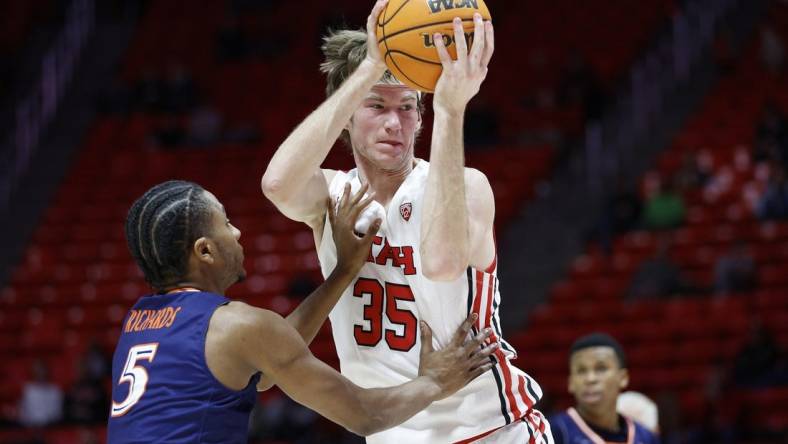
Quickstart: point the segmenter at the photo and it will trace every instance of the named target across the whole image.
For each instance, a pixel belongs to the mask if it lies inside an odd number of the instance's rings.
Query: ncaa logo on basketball
[[[446,10],[464,8],[470,8],[479,9],[477,0],[430,0],[427,2],[433,14],[434,13],[438,13]]]
[[[399,209],[401,216],[405,221],[409,221],[410,218],[412,213],[412,204],[409,202],[402,204],[399,208]]]

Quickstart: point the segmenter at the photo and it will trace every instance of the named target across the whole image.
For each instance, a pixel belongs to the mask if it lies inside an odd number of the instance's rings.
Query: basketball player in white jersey
[[[419,93],[402,85],[388,72],[377,47],[374,26],[387,1],[378,0],[368,18],[366,31],[340,31],[326,37],[323,49],[327,59],[321,67],[328,77],[328,99],[297,127],[279,147],[261,180],[263,192],[287,217],[307,223],[313,230],[323,273],[330,272],[337,260],[327,216],[329,199],[339,199],[347,183],[354,191],[367,184],[375,200],[367,209],[371,219],[381,217],[382,224],[367,262],[329,315],[343,375],[364,387],[381,387],[404,382],[417,374],[419,354],[418,322],[424,320],[432,327],[435,346],[442,346],[471,311],[478,314],[475,331],[491,328],[498,343],[493,370],[478,378],[452,396],[434,404],[400,426],[366,438],[369,444],[484,442],[495,443],[552,443],[548,422],[533,406],[543,394],[537,382],[508,362],[516,353],[501,337],[497,312],[500,301],[493,230],[494,196],[484,173],[464,167],[463,118],[466,105],[479,89],[494,51],[493,25],[476,15],[473,45],[468,49],[459,18],[453,23],[458,59],[451,60],[441,35],[434,36],[444,69],[433,96],[434,122],[429,162],[414,157],[414,145],[422,124],[422,99]],[[337,139],[341,137],[352,149],[356,167],[348,173],[319,168]]]

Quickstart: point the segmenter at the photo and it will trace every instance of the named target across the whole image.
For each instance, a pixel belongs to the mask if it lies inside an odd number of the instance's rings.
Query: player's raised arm
[[[421,227],[421,251],[424,275],[433,280],[453,280],[463,273],[469,264],[482,268],[486,267],[495,255],[491,239],[493,204],[491,198],[487,205],[481,200],[466,197],[471,193],[492,194],[485,180],[473,180],[473,184],[467,183],[464,165],[463,122],[466,107],[471,98],[476,95],[487,73],[487,67],[492,56],[494,43],[492,23],[483,21],[479,13],[474,18],[475,28],[472,49],[468,51],[461,20],[455,18],[454,27],[457,60],[452,60],[447,50],[441,34],[434,35],[436,47],[441,59],[443,70],[437,84],[433,103],[434,121],[430,159],[431,166],[424,195],[424,216]],[[482,205],[471,212],[468,208],[469,201]],[[482,244],[486,247],[482,254],[477,253],[475,246]]]
[[[486,330],[470,340],[465,340],[476,317],[469,317],[459,329],[453,341],[441,351],[433,351],[431,332],[426,324],[422,324],[422,364],[418,377],[407,383],[391,388],[361,389],[311,354],[300,337],[287,322],[275,313],[235,302],[217,310],[211,322],[211,329],[224,332],[221,342],[222,350],[230,360],[250,370],[259,370],[270,376],[282,390],[295,400],[357,434],[369,435],[401,423],[434,401],[450,395],[491,367],[489,357],[498,344],[480,348],[490,333]]]
[[[284,214],[293,219],[306,222],[313,226],[322,222],[325,209],[325,200],[328,196],[327,181],[331,179],[320,171],[320,166],[331,148],[372,86],[383,76],[386,66],[382,59],[376,42],[375,31],[376,22],[379,14],[387,4],[387,0],[377,0],[367,21],[367,38],[366,55],[359,65],[340,87],[296,128],[280,146],[271,160],[261,180],[262,191]]]

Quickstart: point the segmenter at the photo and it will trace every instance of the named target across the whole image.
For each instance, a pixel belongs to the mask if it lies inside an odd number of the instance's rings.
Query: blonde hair
[[[344,29],[340,30],[331,30],[323,39],[322,51],[325,57],[320,66],[320,71],[327,76],[326,97],[329,97],[340,88],[347,79],[358,67],[367,56],[367,32],[361,29],[357,30]],[[386,70],[378,83],[397,85],[401,84],[390,71]],[[351,146],[348,130],[343,130],[339,138],[349,147]],[[421,92],[417,92],[417,107],[420,115],[424,110]]]
[[[327,77],[326,96],[331,96],[358,67],[367,55],[367,33],[363,30],[332,30],[324,37],[321,49],[325,58],[324,62],[320,65],[320,69]],[[392,84],[401,84],[387,69],[381,78],[379,83]]]

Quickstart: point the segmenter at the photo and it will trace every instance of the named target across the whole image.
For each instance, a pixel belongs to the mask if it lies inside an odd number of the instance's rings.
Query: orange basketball
[[[455,16],[462,19],[469,51],[472,43],[474,30],[473,15],[478,11],[486,21],[491,19],[489,11],[483,0],[390,0],[379,16],[376,32],[380,50],[389,69],[396,78],[410,87],[426,92],[433,92],[442,70],[442,66],[433,39],[434,33],[441,33],[452,58],[456,60],[456,48],[452,23]]]

